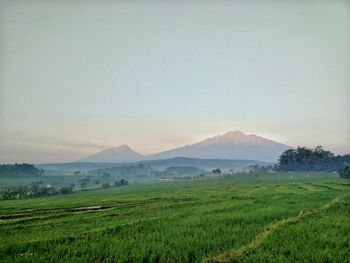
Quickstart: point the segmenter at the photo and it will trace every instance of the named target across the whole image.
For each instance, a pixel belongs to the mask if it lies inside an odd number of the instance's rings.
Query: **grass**
[[[135,184],[124,187],[78,192],[71,195],[22,200],[0,201],[0,262],[203,262],[207,261],[280,262],[349,262],[348,253],[350,242],[350,228],[348,219],[350,215],[350,186],[346,180],[337,178],[336,174],[318,173],[287,173],[232,176],[161,182],[148,184]]]

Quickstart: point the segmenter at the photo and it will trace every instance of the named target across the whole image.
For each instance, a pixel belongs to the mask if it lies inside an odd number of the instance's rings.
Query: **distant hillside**
[[[70,162],[68,163],[54,163],[38,164],[34,165],[39,168],[44,169],[46,175],[63,174],[73,174],[75,170],[76,171],[80,171],[84,172],[97,169],[109,168],[119,164],[115,163],[107,162],[104,163],[92,162]]]
[[[182,157],[178,157],[174,158],[161,160],[154,160],[138,162],[145,164],[154,168],[163,170],[169,167],[196,167],[202,169],[211,170],[217,168],[228,170],[232,169],[235,170],[242,170],[248,167],[253,165],[264,166],[270,165],[272,163],[250,160],[236,160],[214,159],[204,159]]]
[[[196,167],[201,169],[210,170],[214,169],[219,168],[226,170],[234,169],[235,171],[239,170],[243,170],[253,165],[262,166],[266,166],[272,164],[265,162],[250,160],[234,160],[212,159],[201,159],[195,158],[178,157],[174,158],[161,160],[152,160],[136,162],[124,163],[101,163],[93,162],[89,163],[85,162],[58,163],[48,164],[41,164],[35,165],[45,170],[45,173],[56,174],[55,172],[65,174],[72,174],[77,170],[86,172],[98,169],[101,169],[117,167],[124,167],[139,166],[142,164],[148,167],[148,166],[158,170],[164,170],[169,167]]]

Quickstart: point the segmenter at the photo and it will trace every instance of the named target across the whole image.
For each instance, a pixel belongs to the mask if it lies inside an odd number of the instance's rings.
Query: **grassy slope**
[[[348,222],[350,206],[349,193],[350,188],[345,180],[339,179],[333,174],[314,174],[295,173],[281,175],[237,176],[229,178],[207,178],[188,181],[174,181],[82,192],[70,195],[26,200],[0,201],[0,262],[46,262],[50,261],[91,262],[107,261],[130,262],[185,262],[204,261],[218,256],[227,251],[238,250],[256,239],[270,224],[322,206],[340,195],[343,200],[328,209],[277,228],[254,249],[238,258],[243,261],[305,261],[324,262],[326,258],[333,262],[345,262],[350,240],[350,231]]]

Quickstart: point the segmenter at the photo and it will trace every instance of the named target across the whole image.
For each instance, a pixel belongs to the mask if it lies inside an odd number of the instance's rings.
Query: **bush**
[[[60,194],[69,194],[73,192],[73,190],[74,186],[70,185],[72,186],[66,186],[59,189]]]
[[[120,180],[115,182],[114,185],[115,186],[119,186],[128,185],[128,181],[126,179],[122,179]]]

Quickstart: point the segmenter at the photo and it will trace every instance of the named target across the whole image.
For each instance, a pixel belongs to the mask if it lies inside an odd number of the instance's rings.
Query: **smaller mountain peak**
[[[124,144],[123,144],[116,147],[106,149],[95,154],[89,156],[80,160],[80,161],[87,162],[128,162],[139,161],[143,159],[144,157],[142,154],[138,153],[131,149],[128,145]]]

